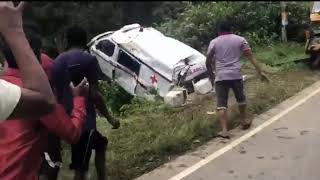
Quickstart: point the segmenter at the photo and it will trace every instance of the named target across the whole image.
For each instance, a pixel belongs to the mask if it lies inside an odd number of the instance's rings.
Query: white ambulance
[[[114,80],[129,93],[133,95],[143,96],[146,93],[155,88],[160,96],[163,97],[175,87],[185,87],[191,93],[194,89],[193,85],[200,80],[207,77],[207,70],[205,64],[206,57],[198,51],[183,43],[175,39],[166,36],[157,30],[151,27],[143,27],[138,24],[127,25],[116,31],[111,31],[98,35],[91,40],[88,45],[91,54],[96,56],[103,74],[110,79]]]

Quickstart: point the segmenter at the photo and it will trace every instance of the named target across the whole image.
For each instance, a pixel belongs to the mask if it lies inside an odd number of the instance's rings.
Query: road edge
[[[162,180],[166,179],[173,180],[179,180],[195,171],[204,165],[218,157],[236,146],[250,137],[254,136],[256,134],[266,127],[270,125],[288,113],[304,103],[315,95],[320,92],[320,81],[317,81],[291,97],[285,100],[271,109],[265,112],[254,118],[255,123],[252,128],[239,134],[221,147],[221,142],[215,138],[211,140],[204,145],[201,146],[192,151],[187,151],[184,155],[180,156],[161,166],[135,179],[136,180]],[[197,158],[194,158],[194,154],[205,154],[205,156],[201,156]],[[191,162],[187,162],[187,159],[192,157]]]

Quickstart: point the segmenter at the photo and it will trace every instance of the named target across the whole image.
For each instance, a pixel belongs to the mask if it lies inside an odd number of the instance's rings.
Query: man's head
[[[66,29],[65,36],[66,41],[67,45],[67,49],[71,48],[72,47],[85,48],[87,44],[87,32],[81,27],[77,25],[72,25]]]
[[[33,21],[24,21],[24,29],[31,30],[35,33],[41,35],[41,31],[39,25]]]
[[[42,47],[41,36],[40,36],[38,27],[34,24],[24,24],[24,31],[27,39],[34,53],[39,61],[40,61],[41,47]],[[15,58],[11,50],[7,44],[5,42],[2,48],[2,52],[8,64],[8,67],[16,69],[18,69]]]
[[[224,32],[232,32],[232,25],[231,21],[225,20],[227,21],[222,21],[219,25],[219,33]]]

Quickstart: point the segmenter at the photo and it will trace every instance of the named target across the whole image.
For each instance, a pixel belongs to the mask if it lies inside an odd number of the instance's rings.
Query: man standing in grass
[[[231,88],[233,91],[237,101],[240,113],[241,123],[243,129],[248,129],[251,124],[251,120],[246,120],[246,97],[244,93],[243,80],[242,80],[240,59],[243,54],[249,59],[256,69],[258,74],[262,79],[266,79],[266,77],[262,72],[255,58],[252,53],[251,49],[246,39],[240,36],[233,34],[231,30],[231,23],[227,21],[220,23],[219,36],[211,41],[208,48],[207,55],[206,64],[212,86],[216,88],[215,89],[217,100],[217,112],[222,128],[222,132],[217,135],[224,138],[230,138],[227,125],[228,119],[227,114],[229,90]]]

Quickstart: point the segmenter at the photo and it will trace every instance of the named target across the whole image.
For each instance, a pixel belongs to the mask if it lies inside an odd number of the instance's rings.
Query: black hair
[[[231,21],[227,20],[220,22],[219,27],[219,32],[231,32],[232,30],[232,25]]]
[[[41,48],[42,46],[41,37],[39,33],[40,31],[36,25],[37,24],[24,24],[23,27],[25,34],[26,37],[29,43],[31,48],[39,61],[41,62],[40,55],[41,57]],[[18,69],[18,67],[16,63],[16,60],[11,50],[7,44],[5,42],[2,49],[2,51],[4,56],[8,64],[8,67],[16,69]]]
[[[34,31],[36,34],[41,34],[41,31],[39,25],[33,21],[24,21],[24,28],[28,28],[26,29]]]
[[[87,44],[87,33],[85,29],[78,25],[71,25],[66,29],[65,36],[67,43],[67,49],[68,49],[74,46],[84,48],[86,48]]]
[[[42,51],[43,49],[43,53],[44,51],[50,58],[55,59],[59,54],[59,52],[57,48],[53,46],[49,45],[47,46],[43,46]]]

